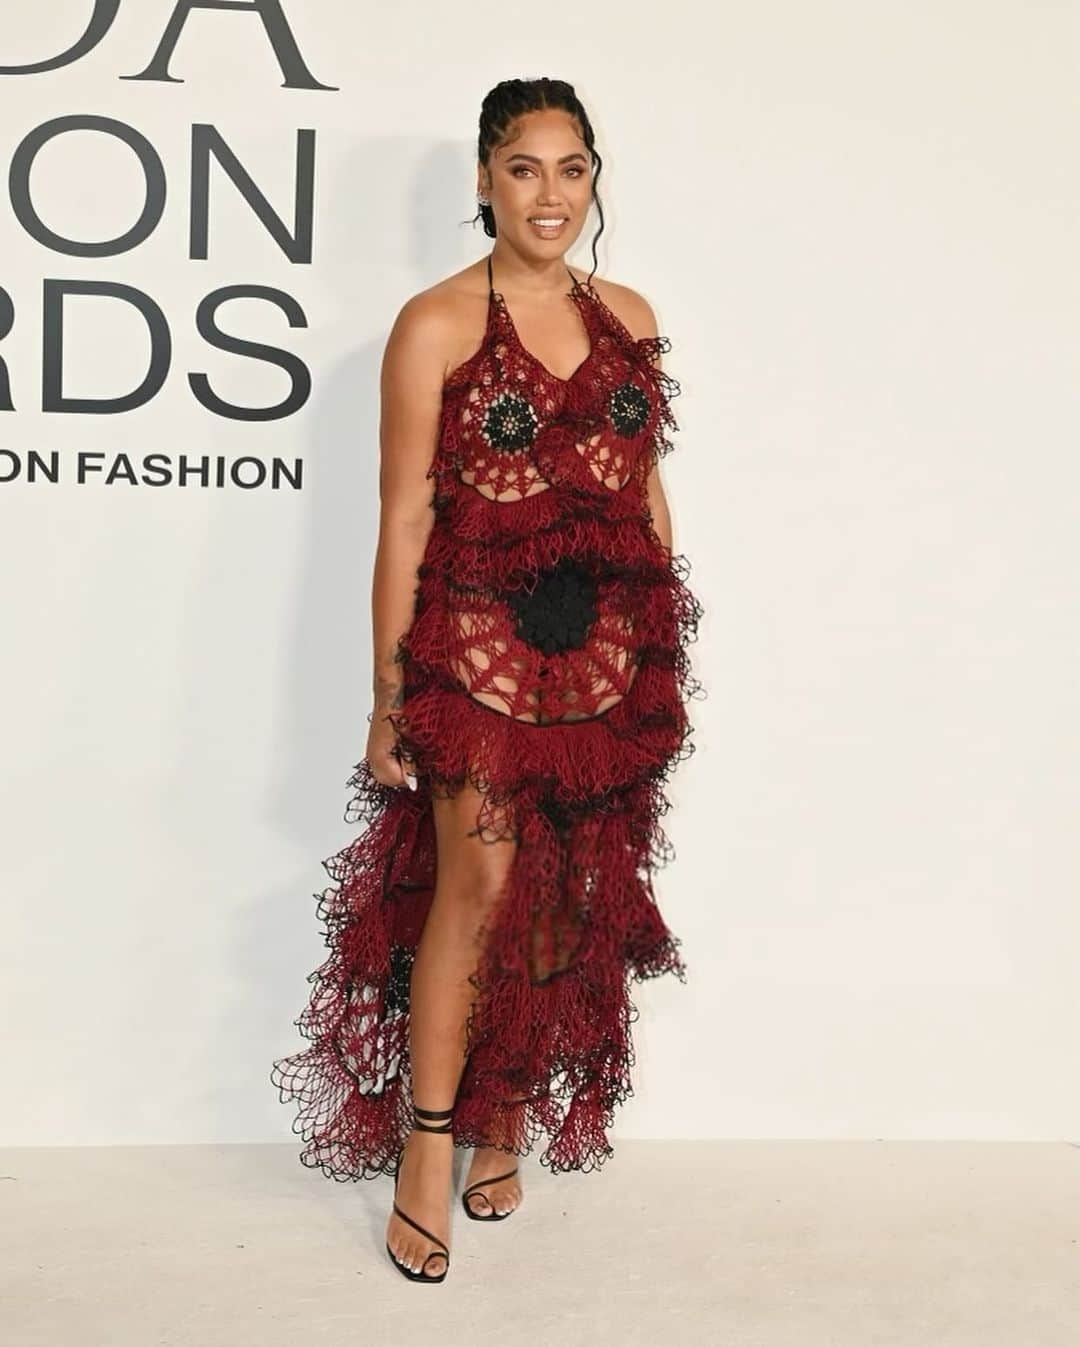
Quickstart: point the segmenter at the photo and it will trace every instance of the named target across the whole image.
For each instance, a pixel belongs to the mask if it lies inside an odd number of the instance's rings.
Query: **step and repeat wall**
[[[545,74],[576,84],[604,156],[599,274],[643,292],[673,344],[664,364],[681,383],[675,451],[663,467],[679,550],[707,613],[693,657],[709,699],[691,704],[697,750],[676,779],[666,828],[678,857],[658,878],[658,898],[689,964],[689,983],[638,987],[636,1094],[617,1119],[618,1136],[1056,1136],[1077,1120],[1078,1087],[1057,1069],[1078,1016],[1073,984],[1075,857],[1064,800],[1076,743],[1073,512],[1076,410],[1067,393],[1077,276],[1070,233],[1068,14],[1054,7],[824,4],[551,4],[532,12],[493,2],[395,7],[339,0],[53,0],[0,15],[0,568],[3,580],[1,972],[5,1093],[0,1145],[293,1140],[268,1074],[272,1059],[303,1047],[294,1027],[322,949],[313,896],[329,882],[320,863],[348,840],[345,782],[364,750],[371,699],[370,595],[378,516],[378,370],[388,330],[408,297],[485,254],[492,242],[472,223],[480,101],[500,79]],[[569,260],[589,270],[595,211]]]

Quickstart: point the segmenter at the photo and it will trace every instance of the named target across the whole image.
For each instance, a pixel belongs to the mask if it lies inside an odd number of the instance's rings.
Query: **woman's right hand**
[[[399,736],[385,709],[377,707],[370,716],[370,727],[365,755],[370,765],[373,777],[382,784],[396,787],[407,786],[413,790],[417,789],[415,770],[412,760],[398,748]]]

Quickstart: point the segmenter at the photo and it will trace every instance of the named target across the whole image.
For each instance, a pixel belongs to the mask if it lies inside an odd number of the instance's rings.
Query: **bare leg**
[[[438,861],[435,892],[414,961],[410,997],[410,1050],[414,1104],[427,1109],[446,1109],[452,1105],[465,1064],[465,1025],[475,990],[468,981],[480,956],[480,928],[490,916],[501,893],[517,848],[513,839],[490,842],[468,834],[475,828],[482,797],[468,784],[454,798],[433,800]],[[406,1141],[398,1183],[398,1203],[410,1216],[449,1244],[449,1193],[452,1177],[453,1135],[413,1130]],[[437,1247],[392,1213],[387,1228],[387,1241],[398,1260],[417,1270]],[[495,1167],[482,1172],[476,1165],[486,1151],[477,1151],[472,1181],[500,1171]],[[446,1262],[432,1257],[426,1271],[438,1275]],[[486,1190],[494,1202],[504,1185],[493,1185]],[[496,1151],[505,1169],[513,1168],[505,1153]],[[487,1211],[483,1203],[476,1203],[478,1212]]]

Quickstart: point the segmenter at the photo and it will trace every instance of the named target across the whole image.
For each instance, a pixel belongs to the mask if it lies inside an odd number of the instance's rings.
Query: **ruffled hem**
[[[630,1073],[635,1061],[630,1028],[639,1015],[629,985],[669,973],[686,983],[680,943],[662,921],[642,866],[655,869],[673,859],[673,849],[656,824],[642,837],[638,823],[644,811],[659,814],[652,786],[644,781],[621,796],[609,795],[592,812],[584,800],[569,843],[533,788],[523,788],[514,820],[522,829],[511,879],[472,982],[478,991],[465,1027],[469,1054],[455,1102],[453,1144],[463,1147],[496,1144],[509,1153],[527,1154],[542,1137],[550,1139],[538,1162],[554,1173],[597,1169],[614,1151],[607,1138],[616,1107],[634,1094]],[[365,760],[355,766],[347,819],[369,825],[362,837],[323,864],[337,883],[318,895],[317,911],[330,957],[312,975],[309,1005],[295,1024],[311,1047],[274,1063],[271,1076],[282,1100],[299,1104],[292,1130],[302,1138],[301,1163],[341,1182],[390,1174],[411,1127],[411,1075],[408,1057],[408,973],[433,894],[434,844],[429,796],[376,783]],[[580,872],[582,888],[604,879],[597,912],[572,950],[562,943],[557,968],[534,966],[537,924],[564,935],[578,914],[564,880],[568,870]]]
[[[471,981],[476,991],[465,1028],[468,1055],[455,1102],[454,1139],[456,1146],[496,1145],[522,1155],[547,1138],[539,1163],[554,1172],[597,1170],[613,1152],[607,1136],[617,1106],[633,1095],[632,984],[669,973],[687,981],[679,944],[657,909],[651,878],[675,853],[659,822],[670,806],[662,788],[676,764],[695,751],[684,702],[704,694],[685,659],[684,646],[695,638],[700,606],[680,584],[684,596],[676,644],[649,648],[625,697],[598,717],[569,723],[532,724],[507,716],[472,698],[448,676],[404,651],[407,688],[416,688],[395,715],[401,751],[413,759],[419,784],[416,792],[377,783],[365,759],[355,766],[346,820],[366,824],[359,838],[323,863],[336,884],[315,897],[329,957],[312,975],[309,1003],[296,1025],[311,1047],[274,1063],[271,1076],[281,1099],[298,1103],[293,1129],[304,1141],[300,1162],[342,1182],[390,1174],[412,1124],[408,1026],[409,974],[435,889],[436,859],[432,797],[470,782],[485,795],[477,824],[485,841],[513,834],[518,848]],[[685,575],[689,564],[677,556],[671,573]]]

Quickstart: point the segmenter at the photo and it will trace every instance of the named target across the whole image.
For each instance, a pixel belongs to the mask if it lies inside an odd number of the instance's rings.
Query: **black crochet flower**
[[[510,452],[519,452],[529,447],[534,441],[540,420],[533,407],[527,400],[510,393],[503,393],[493,400],[485,416],[482,431],[484,437],[493,448]]]
[[[619,435],[625,438],[632,438],[642,430],[648,421],[651,410],[651,402],[647,395],[639,386],[632,382],[625,382],[612,390],[609,400],[608,415],[613,427]]]
[[[589,628],[597,617],[597,584],[587,570],[571,558],[564,558],[554,567],[539,573],[532,591],[513,591],[508,596],[508,603],[516,618],[516,630],[521,639],[547,655],[580,647],[584,644]]]

